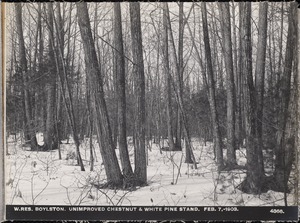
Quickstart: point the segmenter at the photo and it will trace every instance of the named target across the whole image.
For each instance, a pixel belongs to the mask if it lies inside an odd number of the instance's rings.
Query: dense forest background
[[[233,2],[211,3],[162,3],[158,2],[146,3],[80,3],[16,3],[7,5],[6,58],[6,128],[7,136],[22,132],[24,143],[33,151],[57,150],[61,159],[60,141],[73,137],[77,162],[83,172],[87,167],[81,159],[80,146],[83,139],[96,137],[99,144],[107,178],[107,187],[147,185],[147,151],[151,142],[158,143],[161,151],[184,151],[186,162],[198,167],[193,153],[194,149],[191,138],[199,138],[205,142],[212,142],[218,171],[229,171],[245,167],[247,174],[240,188],[244,192],[257,194],[270,190],[288,193],[293,189],[297,190],[297,156],[299,115],[298,110],[298,25],[297,4],[293,2],[281,2],[239,3]],[[236,151],[241,148],[246,148],[247,166],[237,166]],[[128,159],[128,143],[134,144],[134,164]],[[89,167],[93,171],[94,151],[91,145]],[[44,143],[40,145],[36,137],[37,132],[43,132]],[[266,162],[272,166],[271,172],[265,172]],[[120,164],[114,150],[120,150]]]

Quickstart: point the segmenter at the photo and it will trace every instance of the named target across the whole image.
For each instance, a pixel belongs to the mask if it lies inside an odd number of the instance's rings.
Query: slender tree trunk
[[[144,66],[143,59],[142,36],[141,32],[140,9],[140,3],[136,2],[129,2],[130,11],[131,33],[132,43],[133,67],[133,71],[135,83],[136,106],[135,111],[136,118],[135,119],[135,165],[135,169],[134,173],[137,181],[142,185],[147,183],[147,167],[145,147],[145,85]]]
[[[127,145],[126,120],[126,103],[125,86],[126,88],[125,79],[125,66],[123,44],[122,28],[121,11],[120,2],[114,2],[114,44],[115,48],[114,57],[114,61],[116,69],[116,82],[117,82],[116,86],[118,106],[118,142],[119,146],[121,163],[122,167],[123,175],[126,181],[133,177],[133,173],[129,157]]]
[[[242,144],[243,146],[243,141],[245,136],[244,121],[243,117],[244,111],[244,101],[242,100],[244,96],[243,97],[244,91],[244,77],[242,71],[243,73],[242,52],[242,32],[241,28],[239,28],[239,34],[238,49],[239,49],[237,61],[237,66],[238,64],[236,76],[237,76],[237,94],[236,92],[237,99],[237,116],[236,120],[237,124],[236,138],[238,146],[238,149]],[[242,16],[243,14],[242,9],[242,5],[240,4],[238,5],[239,11],[239,27],[243,27],[242,26]]]
[[[285,206],[288,206],[288,202],[287,197],[289,192],[289,186],[292,187],[296,196],[294,200],[294,204],[298,204],[297,202],[299,198],[297,197],[298,189],[298,184],[299,178],[298,168],[297,149],[300,147],[297,147],[298,143],[297,135],[299,130],[298,125],[299,121],[298,120],[298,101],[299,96],[298,91],[298,83],[299,79],[298,70],[298,53],[294,57],[292,76],[291,84],[292,82],[290,101],[288,109],[289,114],[286,125],[285,138],[285,165],[286,163],[285,175],[286,181],[289,181],[286,185],[284,189],[284,198]],[[297,52],[298,46],[296,38],[295,45],[295,52]],[[290,180],[289,179],[293,168],[295,169],[293,175]],[[295,21],[299,21],[297,13],[295,13]],[[294,31],[297,33],[296,36],[298,36],[298,31]]]
[[[256,120],[257,121],[256,126],[256,131],[258,143],[257,148],[258,155],[258,159],[260,170],[264,175],[264,169],[263,152],[262,154],[263,146],[263,131],[262,127],[263,119],[264,92],[265,70],[266,53],[267,37],[267,22],[268,2],[261,2],[259,9],[259,29],[257,53],[255,76],[257,97],[256,99],[257,103]]]
[[[214,78],[212,62],[211,57],[211,53],[209,39],[207,20],[206,2],[201,4],[202,8],[202,12],[203,32],[205,49],[205,53],[207,65],[208,84],[209,92],[209,99],[212,118],[213,126],[214,141],[215,145],[217,161],[218,171],[222,170],[224,166],[223,159],[223,148],[221,134],[219,125],[219,121],[216,107],[215,90],[215,82]]]
[[[236,25],[236,6],[234,2],[232,2],[233,7],[232,8],[232,17],[233,23],[232,21],[233,33],[233,55],[234,61],[233,59],[234,68],[234,72],[235,92],[235,102],[236,106],[235,111],[235,139],[236,149],[240,148],[240,147],[242,143],[242,130],[241,111],[240,107],[241,107],[240,103],[242,102],[240,101],[241,95],[240,90],[241,88],[240,79],[239,63],[238,48],[240,48],[240,46],[238,46],[237,35],[238,35]]]
[[[38,74],[39,63],[38,59],[39,55],[39,40],[42,38],[39,38],[40,34],[41,22],[41,3],[38,3],[37,15],[37,19],[36,30],[34,41],[35,41],[35,45],[34,54],[32,71],[36,74]],[[34,85],[33,101],[32,107],[33,109],[32,113],[33,115],[34,122],[36,125],[37,128],[38,124],[37,126],[38,120],[38,111],[37,113],[38,107],[38,90],[39,86],[36,85],[35,87]],[[37,129],[38,132],[38,128],[35,129]]]
[[[38,36],[39,42],[38,49],[38,54],[37,58],[38,62],[38,69],[39,75],[42,75],[43,65],[43,61],[44,43],[42,29],[43,24],[42,23],[42,10],[41,3],[38,3],[38,25],[37,23],[38,29]],[[40,103],[37,103],[38,101],[41,102],[43,97],[43,95],[41,95],[39,91],[41,88],[41,86],[37,86],[37,88],[35,94],[35,102],[36,100],[35,107],[35,114],[36,124],[38,128],[38,131],[42,131],[42,127],[44,123],[44,119],[42,115],[43,113],[40,108]]]
[[[166,79],[166,85],[167,105],[167,118],[168,138],[169,146],[170,150],[175,150],[175,146],[173,137],[172,120],[173,119],[172,114],[172,106],[171,85],[171,79],[169,63],[169,59],[168,40],[168,22],[167,17],[168,9],[167,2],[164,2],[163,5],[163,45],[162,49],[164,64],[164,71]]]
[[[277,144],[275,153],[276,157],[275,162],[275,170],[274,175],[275,181],[273,190],[284,192],[287,192],[287,186],[289,178],[294,157],[294,144],[295,140],[293,135],[289,137],[286,133],[287,129],[287,123],[289,115],[288,107],[289,107],[291,91],[291,77],[294,59],[296,54],[295,47],[297,43],[297,8],[295,3],[291,2],[290,4],[289,17],[289,25],[288,30],[286,50],[283,73],[280,83],[280,88],[279,95],[281,100],[280,107],[280,114],[277,133]]]
[[[201,51],[201,45],[199,46],[200,50],[199,50],[195,40],[195,35],[193,35],[191,28],[189,24],[190,23],[187,23],[187,27],[189,31],[192,41],[194,49],[195,49],[196,57],[198,63],[200,67],[201,68],[204,87],[206,90],[207,96],[209,97],[208,87],[208,83],[206,74],[205,70],[206,68],[202,58]],[[201,31],[199,28],[199,38],[201,35]],[[199,79],[198,80],[199,82]],[[198,84],[199,86],[199,83]]]
[[[104,96],[103,85],[103,75],[102,77],[100,66],[98,62],[94,42],[92,35],[91,28],[87,6],[87,3],[83,2],[79,2],[81,3],[76,3],[77,9],[78,22],[83,43],[83,47],[85,55],[86,69],[91,89],[92,103],[95,110],[97,132],[98,136],[98,140],[101,140],[102,145],[100,151],[102,156],[107,177],[108,184],[112,186],[121,186],[122,182],[122,174],[120,169],[115,151],[115,147],[112,138],[112,134],[108,115],[107,108]]]
[[[57,135],[57,139],[59,144],[62,139],[63,137],[62,130],[63,118],[62,105],[63,101],[62,96],[62,89],[59,88],[59,82],[57,85],[57,108],[56,117]],[[60,47],[60,51],[63,52],[64,52],[64,26],[62,17],[61,12],[61,3],[56,3],[57,9],[57,20],[58,32],[60,32],[61,41],[60,42],[62,43]],[[62,67],[61,63],[60,62],[60,67]],[[57,53],[58,55],[59,53],[59,49]],[[62,70],[61,68],[58,70]],[[70,40],[67,41],[70,42]]]
[[[81,156],[80,151],[80,142],[78,137],[78,133],[77,126],[75,121],[74,108],[69,84],[67,76],[67,69],[64,62],[63,52],[64,46],[62,42],[63,38],[61,36],[62,33],[56,20],[54,20],[56,29],[57,39],[56,37],[58,49],[57,51],[53,51],[54,55],[54,59],[56,66],[56,73],[58,74],[60,87],[61,85],[62,97],[64,102],[68,117],[73,136],[73,139],[75,143],[77,160],[77,164],[80,165],[81,171],[85,171],[85,170]],[[52,48],[54,48],[54,32],[50,32],[52,33],[49,33],[50,43],[52,44]],[[52,9],[51,8],[53,14],[53,7]]]
[[[185,150],[186,154],[185,161],[187,163],[193,163],[196,170],[197,166],[196,161],[193,153],[191,140],[189,131],[188,126],[188,122],[182,96],[180,93],[178,87],[176,90],[176,86],[174,82],[172,82],[172,86],[173,86],[176,97],[177,104],[179,107],[181,113],[183,128],[184,132],[185,144],[186,148]],[[175,43],[172,30],[170,17],[168,12],[167,18],[168,16],[168,27],[170,36],[172,51],[173,49],[173,53],[172,53],[176,67],[175,72],[176,72],[177,80],[179,80],[179,66],[177,56],[176,54]],[[171,80],[173,79],[170,76]]]
[[[44,135],[44,150],[49,150],[56,149],[57,147],[57,140],[55,134],[55,112],[56,108],[55,103],[56,81],[55,61],[54,50],[54,43],[52,38],[49,38],[48,53],[48,71],[46,86],[46,98],[47,102],[46,113],[47,117],[46,118],[46,131]],[[53,3],[47,3],[47,15],[49,36],[54,32],[53,21]]]
[[[184,2],[179,2],[179,29],[178,48],[178,85],[180,97],[183,97],[183,75],[184,71],[183,52],[183,46],[184,26],[184,17],[183,19],[184,12],[183,10]],[[181,150],[181,140],[182,124],[182,120],[180,108],[181,107],[177,106],[177,127],[176,131],[177,131],[176,135],[175,144],[176,150]]]
[[[93,142],[93,133],[94,123],[91,104],[90,86],[87,74],[86,77],[86,99],[88,115],[89,125],[89,137],[90,155],[90,171],[93,171],[94,169],[94,159]]]
[[[238,49],[237,42],[237,37],[236,20],[236,6],[234,2],[232,2],[232,31],[233,37],[232,35],[233,41],[232,40],[233,46],[233,60],[234,74],[235,78],[234,79],[235,85],[235,89],[237,89],[237,82],[238,64],[237,47]]]
[[[35,130],[33,128],[32,109],[31,111],[30,95],[28,81],[28,70],[27,65],[26,52],[23,33],[22,20],[22,3],[15,3],[16,17],[16,24],[18,37],[19,45],[19,57],[23,83],[24,102],[25,112],[25,133],[24,131],[25,140],[30,142],[31,150],[36,150],[37,148],[37,143],[35,134]]]
[[[235,94],[234,71],[232,49],[230,14],[229,2],[223,2],[219,4],[221,19],[222,32],[223,46],[223,52],[225,60],[225,65],[227,76],[226,82],[227,86],[227,164],[229,168],[231,168],[236,165],[236,156],[235,152],[236,148],[235,131],[235,119],[236,99]]]
[[[300,148],[300,138],[299,134],[300,128],[300,93],[299,88],[300,90],[300,84],[298,72],[300,69],[300,57],[298,53],[295,59],[294,70],[294,76],[295,76],[294,80],[295,92],[296,90],[294,97],[296,105],[295,108],[296,112],[295,110],[296,115],[294,119],[293,119],[295,123],[295,131],[297,136],[295,138],[295,148],[298,148]],[[296,168],[295,173],[295,178],[294,199],[294,205],[299,205],[299,200],[300,190],[299,185],[300,181],[299,177],[300,173],[299,163],[300,159],[300,154],[299,149],[298,150],[296,149],[295,160],[295,165],[298,165],[298,168]],[[295,39],[298,39],[296,52],[300,51],[299,50],[300,43],[299,34],[299,29],[298,27],[297,34],[297,38]],[[299,28],[300,13],[296,13],[296,19],[298,19],[298,26]]]
[[[60,145],[62,138],[62,122],[63,118],[62,105],[63,101],[62,94],[63,93],[59,83],[58,78],[57,79],[56,89],[57,94],[56,99],[56,105],[55,124],[55,129],[57,142],[59,158],[60,159],[62,158],[61,153],[61,149]],[[57,11],[56,15],[57,19],[57,24],[58,30],[62,39],[62,41],[60,42],[64,43],[63,39],[64,35],[63,21],[61,15],[61,8],[60,3],[56,3]],[[61,44],[61,46],[60,51],[63,52],[64,50],[64,44]],[[62,70],[61,67],[62,67],[61,63],[59,63],[60,69],[58,70]],[[57,55],[59,55],[59,51],[58,49],[56,54]]]
[[[280,30],[279,47],[277,48],[279,48],[278,65],[277,72],[280,73],[281,73],[282,69],[282,64],[281,64],[283,59],[282,58],[282,50],[283,42],[282,44],[283,35],[284,31],[283,33],[284,24],[283,26],[284,10],[284,2],[281,2],[281,13]]]

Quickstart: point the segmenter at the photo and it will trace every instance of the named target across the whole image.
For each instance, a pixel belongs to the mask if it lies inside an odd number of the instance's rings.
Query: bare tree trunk
[[[281,100],[280,107],[280,114],[277,133],[277,144],[275,153],[276,157],[275,162],[275,170],[274,175],[275,181],[273,190],[284,192],[287,192],[287,186],[289,178],[294,157],[294,148],[295,140],[294,136],[290,136],[286,133],[287,129],[287,124],[289,115],[289,111],[288,109],[290,101],[291,89],[291,77],[294,59],[296,54],[295,47],[297,43],[297,8],[295,3],[291,2],[290,4],[289,19],[289,23],[287,41],[285,58],[283,74],[280,81],[280,88],[279,95]]]
[[[295,59],[294,69],[294,73],[295,79],[294,78],[295,88],[295,97],[296,109],[295,107],[296,112],[296,116],[294,120],[295,122],[296,128],[295,126],[296,133],[295,148],[298,148],[298,152],[296,149],[295,165],[299,165],[296,167],[295,174],[295,178],[294,199],[294,203],[295,205],[299,205],[300,197],[299,198],[300,192],[300,187],[299,189],[300,183],[300,177],[299,179],[300,171],[299,164],[300,158],[300,154],[299,150],[300,146],[300,137],[299,133],[300,129],[300,93],[299,88],[300,90],[300,84],[298,72],[300,69],[300,57],[298,53]],[[298,39],[297,44],[297,48],[296,52],[298,52],[300,44],[299,32],[299,28],[297,29],[297,35]],[[299,27],[300,14],[300,13],[296,13],[296,20],[298,16],[298,26]]]
[[[263,118],[264,93],[265,70],[266,53],[267,37],[267,22],[268,2],[261,2],[259,10],[259,29],[257,53],[255,76],[257,97],[256,99],[257,103],[256,120],[257,120],[256,127],[256,131],[258,143],[257,148],[258,155],[258,159],[260,170],[264,175],[264,169],[263,152],[262,154],[263,146],[263,140],[262,136],[263,132],[262,126]]]
[[[83,43],[83,47],[85,55],[86,69],[91,89],[92,103],[95,111],[97,132],[98,134],[98,140],[102,140],[103,145],[100,150],[102,156],[107,177],[108,184],[112,186],[121,186],[123,178],[118,162],[113,141],[112,139],[112,135],[106,104],[104,97],[103,84],[102,76],[100,66],[98,62],[94,42],[92,35],[91,28],[87,6],[87,3],[83,2],[79,2],[81,3],[76,3],[77,9],[78,22]]]
[[[56,102],[57,108],[56,106],[55,125],[55,129],[58,149],[59,159],[63,158],[61,156],[61,149],[60,145],[62,138],[62,129],[63,117],[62,106],[63,100],[62,93],[62,88],[60,88],[59,80],[58,82],[57,80],[56,91],[57,93],[56,100],[57,98]],[[61,7],[59,1],[57,4],[56,2],[57,10],[56,16],[57,18],[57,22],[58,32],[60,32],[60,36],[62,39],[60,49],[56,54],[57,55],[59,55],[59,51],[64,52],[64,27],[63,20],[61,14]],[[62,70],[61,67],[64,66],[60,63],[59,62],[60,69],[58,70]],[[70,42],[70,41],[71,40],[67,41]]]
[[[243,146],[243,140],[245,135],[244,122],[243,116],[244,112],[243,93],[244,95],[244,77],[242,74],[243,67],[242,58],[242,30],[239,28],[239,38],[238,45],[239,52],[237,52],[238,57],[237,58],[237,74],[236,72],[237,86],[236,92],[237,100],[237,111],[236,120],[237,124],[236,133],[236,139],[238,147],[239,149],[242,144]],[[239,27],[240,27],[242,27],[242,13],[243,15],[241,3],[238,5],[239,11]]]
[[[242,27],[240,27],[242,30],[242,57],[243,59],[242,70],[245,76],[245,81],[246,85],[244,96],[245,100],[246,124],[246,143],[247,151],[246,149],[247,161],[247,172],[245,180],[241,183],[241,188],[242,192],[258,194],[262,192],[262,186],[264,178],[260,168],[258,164],[258,152],[256,132],[256,104],[255,89],[253,81],[252,68],[252,57],[251,34],[251,2],[245,3],[240,3],[242,8],[243,15],[242,16]]]
[[[219,171],[223,169],[224,165],[223,160],[223,148],[222,141],[219,124],[218,116],[216,108],[215,91],[215,84],[213,70],[211,56],[210,44],[208,30],[207,20],[207,16],[206,3],[202,2],[201,4],[203,28],[204,41],[205,49],[205,53],[207,65],[208,84],[209,92],[209,99],[211,111],[213,126],[214,140],[216,151],[217,163],[218,169]]]
[[[39,73],[38,72],[39,66],[40,65],[39,60],[39,54],[40,56],[39,47],[39,42],[41,39],[41,32],[40,34],[41,26],[41,3],[38,3],[37,16],[36,32],[34,40],[35,42],[34,56],[33,61],[33,65],[32,69],[35,74]],[[39,87],[37,84],[35,87],[34,85],[33,102],[32,107],[33,111],[32,111],[34,122],[36,125],[36,129],[38,132],[38,91]]]
[[[130,15],[131,27],[132,49],[133,60],[134,64],[133,67],[133,71],[135,82],[136,108],[135,115],[136,115],[135,122],[135,169],[134,173],[137,181],[142,185],[147,183],[147,167],[145,147],[145,85],[144,66],[143,59],[142,36],[141,32],[140,9],[140,4],[137,2],[130,2]]]
[[[234,72],[235,92],[235,105],[236,103],[235,110],[235,141],[236,149],[240,148],[240,147],[242,143],[242,131],[241,110],[241,82],[241,78],[239,66],[239,60],[240,56],[238,53],[238,48],[240,48],[240,44],[239,45],[237,39],[237,35],[239,36],[237,32],[236,23],[236,3],[232,2],[232,17],[233,23],[232,21],[233,35],[233,55],[234,61],[233,59],[234,68]],[[240,39],[239,42],[240,43]]]
[[[167,87],[166,86],[167,104],[167,119],[168,137],[169,147],[171,151],[175,150],[175,146],[173,137],[172,120],[173,119],[172,114],[172,108],[171,83],[171,79],[169,63],[169,59],[168,40],[168,20],[167,16],[168,10],[167,2],[164,2],[163,5],[163,45],[162,50],[164,62],[164,71],[166,79],[166,83]]]
[[[233,37],[232,35],[233,41],[232,40],[233,46],[233,60],[234,74],[235,78],[234,79],[235,85],[235,89],[237,89],[237,82],[238,64],[237,47],[238,49],[237,42],[237,36],[236,19],[236,6],[234,2],[231,2],[232,6],[232,31]]]
[[[24,99],[25,113],[25,130],[24,134],[25,136],[25,140],[30,142],[31,150],[35,150],[38,148],[35,133],[35,131],[33,127],[32,113],[31,109],[30,96],[28,82],[28,72],[26,55],[24,39],[23,35],[22,18],[22,3],[15,3],[16,17],[16,24],[18,37],[19,45],[19,57],[22,76],[24,86],[23,87]]]
[[[43,24],[42,23],[42,10],[41,3],[38,3],[38,20],[37,24],[38,28],[38,34],[39,44],[38,49],[39,47],[37,59],[38,61],[38,69],[39,75],[42,75],[43,65],[43,61],[44,43],[42,29]],[[41,89],[41,86],[37,86],[37,88],[35,94],[35,102],[36,100],[35,107],[35,114],[34,114],[36,121],[36,126],[38,127],[38,131],[42,131],[43,126],[44,122],[44,117],[40,114],[43,114],[43,109],[40,109],[40,103],[37,103],[37,101],[44,101],[42,100],[43,96],[43,93],[41,96],[40,92],[37,91]],[[44,107],[42,104],[42,108]]]
[[[196,170],[197,166],[196,161],[193,153],[191,140],[189,131],[188,126],[188,121],[186,115],[185,106],[184,108],[183,98],[179,91],[179,88],[176,89],[176,85],[173,81],[172,83],[172,87],[173,86],[176,97],[177,104],[179,107],[181,114],[183,126],[185,142],[186,142],[185,146],[186,146],[185,152],[186,152],[185,162],[188,163],[193,163]],[[179,80],[179,66],[177,56],[176,54],[175,43],[172,30],[170,17],[168,12],[167,16],[168,20],[168,27],[170,36],[171,46],[173,51],[172,56],[173,54],[174,62],[176,67],[175,72],[176,72],[177,80]],[[173,79],[170,76],[171,80]]]
[[[193,35],[191,28],[189,24],[190,23],[186,23],[192,40],[193,46],[195,50],[196,56],[197,61],[202,71],[202,76],[204,87],[206,91],[208,98],[209,96],[208,87],[208,83],[206,74],[205,70],[206,68],[202,58],[201,51],[201,44],[200,46],[200,50],[199,50],[195,40],[195,35]],[[199,30],[199,38],[201,35],[200,28]],[[192,7],[194,7],[193,5]],[[199,79],[198,80],[199,82]],[[199,83],[198,84],[199,86]]]
[[[230,169],[236,165],[236,156],[235,152],[236,148],[235,131],[235,120],[236,98],[235,94],[234,71],[233,62],[232,47],[230,17],[230,13],[229,2],[223,2],[219,4],[221,19],[222,32],[223,46],[223,52],[225,60],[225,65],[227,76],[226,82],[227,84],[227,164]]]
[[[127,145],[126,119],[126,110],[125,79],[125,66],[123,44],[122,28],[121,11],[120,2],[114,2],[114,44],[115,48],[114,57],[114,65],[116,68],[116,80],[118,108],[118,142],[119,146],[121,163],[122,167],[123,174],[125,181],[132,179],[133,173],[129,157]]]
[[[183,53],[183,45],[184,25],[184,19],[183,17],[184,13],[183,8],[184,4],[183,2],[179,2],[179,29],[178,48],[178,70],[178,85],[180,97],[183,97],[183,74],[184,70]],[[177,131],[176,135],[175,144],[176,150],[181,150],[181,140],[182,124],[182,120],[180,108],[181,107],[177,106],[177,126],[176,131]]]
[[[284,25],[283,25],[284,9],[284,2],[281,2],[281,13],[280,30],[279,47],[277,48],[279,48],[278,65],[277,72],[280,73],[282,69],[282,65],[281,64],[283,59],[282,58],[282,49],[283,43],[282,44],[283,34],[284,33],[283,30]],[[274,59],[275,61],[275,56]]]
[[[294,192],[297,196],[298,188],[299,174],[297,174],[298,170],[297,149],[300,147],[297,147],[298,139],[297,135],[299,130],[298,127],[298,100],[297,102],[299,96],[298,91],[298,83],[299,79],[298,70],[298,57],[297,53],[294,57],[293,72],[293,76],[290,100],[288,111],[289,114],[286,125],[285,138],[285,148],[284,146],[285,152],[284,154],[285,158],[285,173],[283,179],[287,181],[286,185],[284,189],[284,198],[285,206],[288,206],[287,196],[289,192],[289,185],[294,189]],[[295,51],[296,53],[299,45],[295,42]],[[290,174],[292,173],[293,165],[295,170],[293,171],[294,176],[290,178]],[[295,12],[295,21],[299,21],[297,17],[299,16]],[[296,205],[299,198],[296,196],[294,201]],[[298,37],[298,31],[296,29],[297,35]],[[277,184],[276,183],[271,185],[273,186]]]
[[[94,159],[93,142],[93,131],[94,125],[92,109],[91,104],[90,86],[87,74],[86,76],[86,99],[88,115],[89,125],[89,137],[90,155],[90,171],[93,171],[94,169]]]
[[[48,73],[46,81],[46,98],[47,102],[46,113],[47,116],[46,121],[46,131],[44,135],[44,150],[49,150],[56,149],[57,147],[57,141],[54,130],[55,130],[55,107],[56,109],[55,103],[56,81],[55,61],[54,50],[54,43],[52,38],[49,38],[48,53]],[[51,36],[54,31],[53,22],[53,3],[47,3],[47,16],[49,36]]]
[[[55,19],[55,23],[57,38],[56,37],[58,48],[58,52],[53,50],[54,54],[54,58],[56,65],[56,73],[58,74],[60,86],[61,86],[62,96],[64,102],[68,117],[70,125],[72,131],[76,149],[77,163],[80,167],[82,171],[86,171],[85,170],[81,156],[80,151],[80,142],[78,137],[78,133],[77,126],[75,121],[74,108],[71,93],[67,76],[67,72],[63,57],[63,52],[64,46],[62,42],[61,41],[63,40],[62,35],[60,28]],[[54,48],[54,32],[50,32],[49,35],[51,45],[52,43],[52,48]],[[51,8],[52,14],[53,12],[53,8]]]

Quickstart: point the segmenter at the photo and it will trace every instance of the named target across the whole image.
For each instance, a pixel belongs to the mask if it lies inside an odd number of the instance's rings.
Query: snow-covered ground
[[[150,205],[159,206],[194,205],[202,206],[206,205],[227,206],[247,206],[284,205],[283,194],[272,191],[259,195],[253,195],[242,193],[237,187],[245,176],[245,170],[236,170],[229,172],[222,172],[218,175],[213,155],[212,144],[208,143],[205,147],[196,137],[192,140],[195,157],[198,163],[196,169],[191,165],[184,163],[185,157],[185,152],[161,152],[158,145],[150,142],[147,147],[148,161],[147,173],[148,177],[148,186],[142,187],[132,191],[120,190],[98,189],[91,185],[105,182],[105,173],[97,143],[94,139],[94,147],[96,154],[94,171],[90,171],[89,154],[89,139],[85,139],[81,144],[81,154],[84,161],[86,171],[82,173],[74,158],[75,146],[70,138],[68,145],[65,140],[61,146],[62,160],[58,160],[58,151],[42,152],[29,151],[29,148],[23,147],[18,137],[10,136],[7,141],[9,155],[6,156],[6,204],[51,205]],[[244,165],[246,161],[245,154],[245,148],[237,151],[238,164]],[[132,144],[129,139],[129,151],[132,162],[134,157]],[[292,205],[293,199],[293,194],[288,194],[288,200]]]

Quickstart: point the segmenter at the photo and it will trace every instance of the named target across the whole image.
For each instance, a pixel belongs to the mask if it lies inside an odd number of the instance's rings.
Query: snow
[[[44,144],[44,138],[43,133],[39,132],[36,134],[37,143],[38,145],[43,146]]]
[[[105,182],[105,173],[96,138],[93,138],[93,144],[96,153],[94,171],[89,171],[89,138],[83,141],[80,148],[86,171],[82,172],[71,154],[75,152],[75,146],[72,139],[61,144],[62,159],[59,160],[57,150],[45,152],[30,151],[28,147],[23,147],[19,136],[9,136],[7,141],[8,153],[6,157],[6,204],[47,205],[123,205],[186,206],[268,206],[284,205],[283,193],[269,191],[260,195],[243,194],[237,187],[245,177],[245,170],[236,170],[218,173],[213,156],[213,146],[209,142],[205,147],[204,143],[195,138],[191,139],[198,168],[196,170],[192,165],[184,163],[185,157],[185,152],[160,151],[158,144],[149,142],[147,149],[148,159],[147,173],[148,185],[144,187],[140,187],[133,191],[121,190],[98,189],[91,185]],[[237,150],[237,157],[239,165],[245,165],[246,160],[244,148]],[[132,164],[134,157],[132,143],[129,143],[129,153]],[[293,203],[293,193],[288,195],[289,204]],[[42,136],[39,136],[39,144],[42,145]],[[226,157],[226,150],[223,155]],[[118,150],[116,151],[119,158]]]

